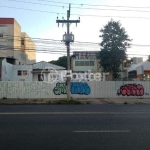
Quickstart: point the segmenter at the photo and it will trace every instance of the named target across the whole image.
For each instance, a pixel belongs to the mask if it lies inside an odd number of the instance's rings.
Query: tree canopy
[[[67,56],[61,56],[63,57],[59,57],[58,60],[55,61],[55,60],[50,61],[50,63],[61,66],[67,68]]]
[[[148,55],[148,57],[147,61],[149,61],[150,63],[150,55]]]
[[[127,67],[131,66],[132,62],[133,62],[133,58],[131,59],[127,59],[125,60],[123,65],[125,66],[123,67]]]
[[[99,36],[102,38],[102,42],[100,43],[101,49],[101,50],[98,57],[100,60],[100,67],[101,67],[103,72],[108,72],[112,73],[113,77],[113,79],[115,79],[119,77],[120,67],[124,59],[125,60],[127,58],[126,53],[127,48],[131,47],[130,46],[130,43],[129,43],[131,40],[125,30],[125,28],[121,27],[120,21],[116,22],[111,19],[100,31],[101,35]]]

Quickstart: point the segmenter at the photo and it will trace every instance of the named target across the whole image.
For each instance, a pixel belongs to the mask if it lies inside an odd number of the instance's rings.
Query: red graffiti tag
[[[117,92],[118,95],[127,96],[125,95],[130,96],[143,96],[144,94],[144,89],[142,85],[140,84],[125,84],[124,86],[123,84]]]

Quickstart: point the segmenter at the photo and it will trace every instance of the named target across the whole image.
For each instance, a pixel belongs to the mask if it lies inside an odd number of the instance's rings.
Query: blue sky
[[[15,18],[20,25],[22,32],[26,32],[30,37],[35,38],[42,38],[34,42],[37,46],[37,50],[46,50],[47,53],[37,53],[37,61],[45,61],[56,60],[57,58],[66,54],[66,48],[64,45],[64,43],[51,41],[46,43],[44,39],[49,39],[62,40],[62,36],[66,30],[66,25],[58,27],[56,23],[56,19],[57,15],[61,20],[63,16],[66,19],[66,13],[70,2],[71,4],[71,14],[70,19],[78,19],[79,15],[81,21],[76,28],[74,23],[70,25],[70,30],[75,36],[75,41],[90,42],[98,43],[102,40],[99,37],[100,33],[99,31],[111,18],[116,21],[120,21],[122,25],[126,30],[131,39],[133,39],[132,43],[140,45],[150,45],[150,8],[150,4],[149,0],[127,0],[125,1],[117,0],[57,0],[49,1],[51,0],[6,0],[0,2],[0,11],[1,9],[0,17],[10,17]],[[135,56],[142,57],[146,60],[148,54],[150,54],[150,46],[135,46],[135,45],[126,52],[129,54],[129,57]],[[100,50],[99,44],[79,44],[71,43],[71,51],[76,50],[82,51],[85,50]],[[129,6],[127,7],[107,7],[110,6]],[[37,10],[38,11],[22,10],[27,9]],[[92,5],[100,5],[102,6],[90,6]],[[93,16],[83,16],[85,15],[95,15]],[[139,8],[130,8],[132,7],[141,7]],[[86,8],[95,8],[93,9],[84,9]],[[131,17],[137,17],[139,18],[129,18]],[[67,2],[69,4],[63,4]],[[80,5],[74,5],[78,3]],[[90,4],[89,6],[84,4]],[[105,7],[101,5],[107,5]],[[79,8],[73,8],[77,6]],[[148,7],[146,8],[140,8],[142,7]],[[95,10],[99,8],[101,10]],[[55,13],[49,13],[53,11]],[[115,16],[121,16],[119,17],[113,17]],[[127,17],[125,18],[119,18],[121,17]],[[143,19],[148,17],[149,19]],[[138,54],[136,55],[130,55],[132,54]],[[64,12],[65,14],[60,14]],[[41,4],[34,4],[39,3]],[[14,7],[16,8],[9,8]],[[148,12],[141,12],[146,11]],[[138,17],[143,17],[143,18]]]

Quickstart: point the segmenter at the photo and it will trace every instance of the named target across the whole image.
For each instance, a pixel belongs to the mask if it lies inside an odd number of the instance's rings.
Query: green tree
[[[127,48],[131,47],[129,43],[131,40],[127,34],[125,30],[121,25],[119,21],[117,22],[116,22],[111,19],[104,27],[104,28],[100,30],[101,34],[100,37],[102,38],[102,42],[100,43],[101,49],[101,50],[98,57],[100,60],[100,67],[101,67],[103,72],[108,72],[112,73],[113,77],[113,79],[117,79],[119,77],[120,67],[124,60],[127,58],[126,53]]]
[[[61,66],[67,68],[67,56],[61,56],[63,57],[59,57],[58,60],[55,61],[55,60],[50,61],[49,63],[50,63]]]
[[[150,56],[149,54],[147,61],[149,61],[150,63]]]
[[[132,64],[133,60],[134,59],[129,59],[127,58],[124,62],[124,67],[128,67]]]
[[[57,60],[53,60],[48,63],[55,64],[56,65],[57,64]]]

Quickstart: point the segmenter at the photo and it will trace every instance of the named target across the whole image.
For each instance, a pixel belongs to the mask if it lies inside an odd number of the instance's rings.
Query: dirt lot
[[[92,99],[75,99],[75,101],[78,101],[84,104],[150,104],[150,99],[134,98],[135,99],[131,98],[111,98],[105,99],[107,98],[101,98],[97,99],[93,98],[94,99],[90,98]],[[57,102],[61,100],[64,100],[62,99],[0,99],[0,104],[28,104],[55,104],[55,102]]]

